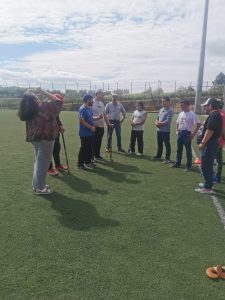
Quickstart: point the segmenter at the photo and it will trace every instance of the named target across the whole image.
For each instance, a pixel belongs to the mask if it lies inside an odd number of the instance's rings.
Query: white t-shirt
[[[198,117],[195,113],[191,111],[187,112],[181,111],[183,112],[179,113],[176,123],[178,124],[178,130],[184,130],[191,131],[193,126],[200,122]]]
[[[93,113],[93,117],[96,117],[100,115],[104,115],[103,114],[105,110],[105,109],[104,105],[102,101],[99,101],[94,98],[93,101],[92,109]],[[94,121],[94,125],[100,127],[104,127],[104,116],[103,118],[98,120]]]
[[[138,123],[143,121],[145,117],[146,111],[142,110],[142,111],[135,110],[133,114],[133,123]],[[135,131],[143,131],[144,129],[144,125],[136,125],[131,128]]]

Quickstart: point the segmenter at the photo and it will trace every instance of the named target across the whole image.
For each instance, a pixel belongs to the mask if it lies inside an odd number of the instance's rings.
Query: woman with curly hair
[[[55,138],[57,137],[59,130],[58,124],[56,119],[59,114],[60,110],[62,106],[62,102],[55,96],[50,94],[45,91],[40,89],[35,90],[26,92],[21,100],[18,115],[21,120],[26,122],[26,141],[31,142],[34,148],[35,152],[35,158],[33,176],[32,184],[35,194],[50,194],[53,192],[47,184],[46,186],[46,180],[48,169],[50,163],[54,145]],[[47,102],[41,102],[35,93],[41,94],[51,100]]]

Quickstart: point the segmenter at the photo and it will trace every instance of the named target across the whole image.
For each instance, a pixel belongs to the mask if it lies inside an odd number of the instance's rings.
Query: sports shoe
[[[180,164],[176,163],[173,164],[169,167],[174,168],[179,168],[180,166]]]
[[[53,191],[52,190],[45,187],[45,188],[41,190],[42,189],[37,189],[35,190],[35,194],[40,195],[48,195],[53,193]]]
[[[77,169],[81,171],[89,170],[85,167],[87,166],[82,165],[80,166],[78,166]]]
[[[111,149],[110,148],[106,148],[106,152],[109,152],[107,153],[111,152]]]
[[[98,156],[94,158],[97,160],[104,161],[105,160],[102,156]],[[96,161],[93,160],[92,162],[94,163]]]
[[[161,163],[166,164],[172,163],[171,162],[171,161],[166,159],[167,160],[165,160]]]
[[[204,188],[204,183],[200,183],[198,184],[199,188]],[[214,187],[212,187],[212,190],[214,190]]]
[[[134,155],[135,153],[136,152],[129,151],[127,152],[131,155]]]
[[[48,185],[46,185],[45,188],[49,189],[52,188]],[[32,188],[35,193],[36,190],[33,186]]]
[[[138,152],[137,155],[138,156],[142,156],[143,154]]]
[[[190,172],[191,170],[191,168],[187,167],[185,167],[185,172]]]
[[[56,169],[62,171],[67,171],[68,169],[68,167],[63,165],[62,165],[55,166]]]
[[[118,148],[118,152],[126,153],[124,152],[127,152],[123,149],[122,148]]]
[[[92,168],[96,167],[96,164],[91,162],[91,163],[84,164],[86,165],[84,166],[88,168]]]
[[[196,192],[203,194],[215,194],[215,192],[211,189],[205,189],[204,187],[202,188],[196,188],[195,191]]]
[[[199,188],[204,188],[204,183],[200,183],[198,184]]]
[[[153,159],[158,160],[162,159],[160,158],[162,157],[154,156],[153,155]]]
[[[59,175],[57,171],[54,169],[49,169],[48,172],[49,175],[55,176]]]

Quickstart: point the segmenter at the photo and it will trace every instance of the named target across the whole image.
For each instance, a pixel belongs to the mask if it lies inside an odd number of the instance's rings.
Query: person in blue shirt
[[[93,115],[92,110],[91,108],[93,103],[93,99],[92,95],[88,94],[86,94],[83,98],[84,104],[80,107],[79,112],[79,133],[81,144],[81,145],[78,156],[78,169],[80,170],[84,170],[88,169],[85,167],[94,167],[94,165],[91,161],[92,157],[93,144],[93,140],[95,129],[93,119]]]

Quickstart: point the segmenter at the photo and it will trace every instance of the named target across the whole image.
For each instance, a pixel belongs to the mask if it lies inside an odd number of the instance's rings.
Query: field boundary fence
[[[86,80],[70,82],[56,82],[45,81],[35,82],[14,80],[0,81],[0,108],[5,108],[14,109],[18,108],[19,101],[25,92],[30,89],[40,87],[52,93],[57,92],[61,92],[65,97],[65,109],[69,110],[73,109],[77,109],[77,106],[82,103],[82,98],[85,93],[90,93],[95,94],[96,90],[101,89],[105,91],[105,101],[108,102],[112,93],[116,93],[118,96],[120,101],[127,103],[139,101],[152,102],[161,100],[163,95],[168,95],[174,102],[179,101],[179,99],[183,97],[190,98],[193,103],[195,97],[197,86],[196,82],[180,81],[179,80],[173,81],[163,81],[159,80],[155,81],[145,81],[141,80],[127,81],[88,81]],[[209,81],[203,81],[202,94],[203,98],[212,97],[223,98],[225,101],[225,85],[216,85]]]

